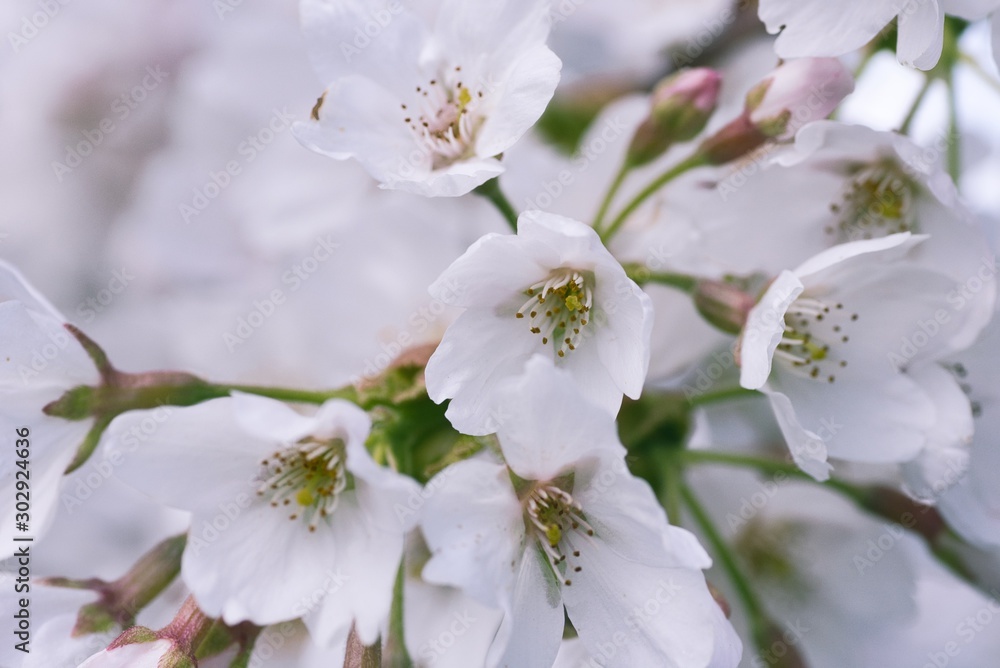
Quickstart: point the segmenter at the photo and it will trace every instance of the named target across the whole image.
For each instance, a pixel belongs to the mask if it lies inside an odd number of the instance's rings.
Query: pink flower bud
[[[854,82],[851,73],[837,58],[803,58],[788,61],[779,66],[766,78],[749,92],[746,99],[745,113],[749,115],[751,123],[767,136],[784,138],[792,135],[805,124],[824,118],[830,114],[845,97],[854,90]]]
[[[716,71],[706,68],[697,68],[680,72],[662,81],[655,89],[652,96],[650,114],[637,129],[629,149],[628,158],[630,165],[637,166],[645,164],[655,159],[676,142],[690,140],[699,134],[715,110],[722,78]]]
[[[854,88],[853,75],[835,58],[804,58],[785,62],[747,93],[744,112],[703,142],[698,151],[707,164],[719,165],[741,158],[770,141],[790,138],[803,125],[827,117]]]

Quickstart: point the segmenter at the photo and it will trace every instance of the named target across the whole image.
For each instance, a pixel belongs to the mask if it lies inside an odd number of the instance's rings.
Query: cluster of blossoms
[[[158,91],[172,103],[144,120],[167,138],[134,158],[142,170],[102,165],[92,189],[130,191],[130,204],[92,204],[116,222],[103,253],[130,266],[67,319],[14,265],[0,261],[0,432],[18,446],[0,459],[3,609],[32,611],[0,651],[0,668],[227,667],[558,668],[987,665],[1000,646],[980,631],[1000,612],[1000,445],[996,441],[996,231],[959,191],[960,134],[928,147],[911,132],[929,90],[942,81],[951,97],[951,128],[958,130],[954,71],[962,65],[990,77],[962,44],[981,18],[998,27],[998,2],[761,0],[755,14],[723,2],[683,30],[699,9],[678,0],[655,10],[637,0],[617,10],[544,0],[301,0],[299,7],[248,7],[217,1],[219,26],[206,26],[203,7],[153,5],[123,22],[171,35],[121,48],[168,61],[179,80]],[[900,70],[925,81],[892,130],[846,121],[856,79],[894,42]],[[86,191],[83,157],[128,132],[99,120],[72,168]],[[147,346],[157,366],[193,370],[132,373],[117,367]]]

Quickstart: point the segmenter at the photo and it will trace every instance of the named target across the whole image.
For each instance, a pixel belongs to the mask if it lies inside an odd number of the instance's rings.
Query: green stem
[[[699,406],[727,400],[747,398],[754,396],[759,396],[759,392],[737,386],[735,387],[721,389],[696,395],[689,396],[689,401],[692,406]]]
[[[518,216],[517,212],[500,188],[499,177],[494,177],[473,190],[474,193],[487,199],[493,203],[515,233],[517,230],[517,220]]]
[[[830,479],[821,483],[800,469],[792,462],[776,460],[771,458],[725,452],[714,450],[685,450],[681,454],[685,461],[692,463],[710,463],[756,469],[769,475],[780,473],[798,479],[824,485],[842,493],[858,503],[863,503],[867,496],[865,491],[851,484],[835,479]]]
[[[624,263],[623,267],[628,277],[640,285],[648,283],[655,283],[670,286],[689,294],[694,292],[702,279],[686,274],[671,272],[652,272],[646,265],[639,263]]]
[[[958,123],[958,110],[956,90],[954,84],[953,69],[949,67],[943,75],[948,88],[949,134],[947,145],[947,163],[948,171],[954,183],[958,186],[961,173],[961,147]]]
[[[874,56],[879,51],[875,48],[867,48],[863,54],[861,59],[853,73],[853,77],[856,81],[860,77]]]
[[[392,665],[398,668],[409,668],[413,665],[405,644],[404,627],[404,610],[405,556],[399,567],[393,591],[393,596],[390,613],[389,639],[386,644],[386,653],[394,659]]]
[[[704,157],[696,153],[676,165],[662,174],[653,181],[631,200],[606,229],[599,234],[606,245],[630,215],[644,202],[666,184],[683,174],[706,163]]]
[[[609,188],[597,212],[593,226],[595,230],[600,230],[612,201],[620,188],[630,170],[630,165],[626,162],[620,168]]]
[[[925,76],[924,82],[900,126],[899,131],[902,134],[908,134],[911,125],[929,90],[936,79],[931,76]]]
[[[969,66],[974,73],[984,82],[992,88],[998,93],[1000,93],[1000,83],[997,79],[984,69],[980,63],[972,57],[962,52],[958,57],[959,61]]]
[[[680,526],[682,521],[681,512],[682,501],[681,488],[684,483],[683,476],[683,462],[675,453],[670,453],[664,463],[664,477],[665,489],[663,490],[665,511],[671,524]]]
[[[323,390],[317,391],[261,386],[214,384],[210,387],[219,393],[219,396],[226,396],[235,391],[293,403],[321,404],[331,399],[337,398],[357,402],[358,394],[355,388],[351,386],[330,390]]]
[[[684,274],[669,272],[650,272],[645,282],[649,282],[673,287],[686,293],[691,294],[695,289],[700,281],[698,278]]]
[[[734,587],[746,614],[751,633],[759,654],[766,650],[769,644],[771,623],[756,593],[741,569],[736,556],[717,529],[706,511],[689,487],[682,481],[680,489],[681,495],[694,520],[711,546],[723,569],[727,574]]]

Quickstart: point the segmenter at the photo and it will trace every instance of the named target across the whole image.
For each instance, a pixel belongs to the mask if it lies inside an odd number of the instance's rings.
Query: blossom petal
[[[222,507],[214,514],[196,513],[192,519],[192,528],[182,560],[182,577],[197,599],[200,607],[210,616],[221,616],[227,624],[233,624],[249,620],[261,626],[297,618],[317,593],[325,591],[323,581],[336,555],[334,538],[329,531],[308,532],[301,519],[291,521],[285,509],[259,503],[243,508],[233,501],[232,506]]]
[[[497,432],[507,465],[519,476],[528,480],[546,481],[555,478],[590,453],[606,453],[616,456],[624,456],[624,449],[618,438],[614,420],[609,414],[596,410],[581,397],[575,378],[569,372],[556,368],[550,358],[536,354],[526,363],[523,375],[508,382],[498,391],[502,415],[514,418],[501,423]],[[556,406],[549,405],[548,401],[559,402]]]
[[[487,605],[495,605],[512,590],[516,574],[511,566],[519,559],[525,537],[523,513],[510,481],[509,473],[504,465],[483,459],[471,459],[450,465],[427,484],[428,494],[421,526],[432,556],[422,571],[422,578],[429,582],[459,587],[475,599]]]
[[[549,668],[557,655],[564,628],[564,611],[559,586],[543,553],[536,545],[532,544],[525,551],[521,559],[512,602],[503,620],[488,654],[487,665],[494,665],[500,668]]]
[[[0,304],[10,301],[21,302],[26,309],[37,312],[59,322],[64,322],[65,318],[45,297],[30,284],[20,271],[7,262],[0,260]]]
[[[657,566],[674,566],[674,556],[666,550],[666,537],[669,527],[666,515],[647,482],[633,476],[629,471],[623,457],[597,456],[576,467],[573,498],[582,505],[588,522],[594,529],[598,538],[623,559],[633,562]]]
[[[950,487],[958,482],[964,475],[969,465],[970,448],[975,430],[972,409],[969,399],[953,375],[938,365],[932,364],[915,370],[909,374],[927,395],[935,407],[935,420],[927,435],[927,444],[915,460],[903,464],[902,471],[907,492],[922,502],[932,504]]]
[[[843,0],[833,3],[822,0],[762,0],[758,9],[759,16],[771,34],[781,32],[775,42],[775,51],[781,58],[792,58],[806,56],[838,56],[862,47],[880,32],[895,16],[898,11],[894,3],[863,0]]]
[[[360,493],[356,496],[344,494],[332,518],[330,541],[337,551],[327,555],[324,561],[329,583],[319,594],[314,592],[312,600],[320,602],[310,609],[315,611],[304,618],[313,638],[321,645],[333,646],[349,631],[353,621],[362,644],[373,645],[381,634],[386,632],[392,600],[392,592],[403,551],[403,530],[383,531],[370,523]]]
[[[270,439],[277,443],[289,443],[297,441],[313,432],[316,420],[293,410],[288,404],[268,398],[239,392],[233,392],[231,406],[236,420],[245,433],[257,435],[264,439]]]
[[[936,0],[924,0],[905,7],[907,8],[898,15],[898,33],[896,51],[900,63],[923,70],[930,70],[939,60],[943,45],[944,23],[944,13]]]
[[[523,53],[506,74],[501,91],[496,94],[496,103],[477,133],[475,146],[477,154],[484,157],[498,155],[513,146],[535,123],[542,114],[552,97],[560,78],[561,61],[546,45],[540,44]]]
[[[117,417],[108,428],[105,437],[109,454],[121,460],[114,469],[116,476],[131,487],[170,506],[189,511],[205,510],[224,515],[220,504],[248,505],[255,498],[258,485],[255,480],[262,459],[274,451],[275,443],[245,434],[235,420],[232,398],[221,398],[184,408],[162,408],[146,411],[133,411]]]
[[[626,396],[635,399],[640,396],[649,365],[650,355],[650,343],[654,319],[652,299],[622,271],[615,277],[605,274],[598,277],[595,289],[595,300],[599,310],[595,310],[592,320],[597,327],[595,335],[599,357],[618,387]]]
[[[340,79],[328,89],[318,113],[319,119],[296,123],[293,127],[294,136],[307,148],[335,159],[356,158],[374,178],[384,183],[428,173],[431,168],[431,156],[420,148],[404,120],[405,112],[401,109],[399,100],[383,87],[369,79],[359,76],[350,76]]]
[[[422,83],[419,65],[421,53],[428,39],[427,31],[422,21],[407,9],[401,7],[391,13],[385,3],[374,0],[302,0],[299,8],[303,33],[306,39],[314,68],[324,84],[330,84],[344,77],[359,75],[377,82],[398,96],[410,93],[415,86]],[[379,30],[374,36],[367,34],[370,24],[376,24]],[[384,20],[376,22],[376,16]]]
[[[802,292],[804,287],[800,280],[792,272],[783,271],[772,283],[758,303],[751,309],[741,336],[739,349],[741,366],[740,386],[750,389],[760,389],[771,374],[773,356],[784,334],[784,317],[790,306]]]
[[[528,356],[542,346],[539,338],[531,334],[521,321],[514,318],[500,317],[488,312],[470,309],[458,317],[448,329],[424,370],[429,397],[439,403],[450,397],[451,401],[446,413],[453,426],[463,433],[477,435],[493,433],[504,416],[498,416],[494,389],[504,379],[519,372]],[[484,350],[493,353],[484,356]]]
[[[21,302],[10,301],[0,303],[0,330],[4,335],[4,347],[0,362],[0,389],[20,392],[32,388],[57,387],[65,390],[84,384],[97,385],[99,375],[93,363],[81,345],[64,327],[62,322],[43,313],[31,311]]]
[[[541,266],[524,252],[525,241],[515,235],[486,234],[470,246],[468,250],[451,264],[429,288],[429,293],[437,300],[453,306],[471,307],[497,304],[497,295],[516,297],[547,275],[549,268]],[[514,311],[509,316],[514,318]]]
[[[762,389],[770,401],[775,416],[793,459],[798,467],[819,481],[828,480],[831,467],[827,462],[828,453],[825,441],[818,435],[802,426],[788,396],[765,385]]]
[[[799,426],[821,436],[831,456],[859,461],[878,462],[902,462],[913,458],[923,448],[935,418],[935,406],[912,378],[902,374],[874,377],[858,374],[854,376],[840,375],[834,384],[788,373],[775,375],[769,383],[770,388],[789,398]]]
[[[587,646],[591,657],[607,659],[608,647],[614,647],[614,666],[663,666],[673,668],[692,668],[709,665],[714,645],[714,624],[710,606],[715,606],[700,570],[658,568],[623,560],[605,541],[597,539],[581,547],[581,555],[575,562],[582,566],[582,570],[573,576],[572,585],[562,588],[567,612],[581,639]]]

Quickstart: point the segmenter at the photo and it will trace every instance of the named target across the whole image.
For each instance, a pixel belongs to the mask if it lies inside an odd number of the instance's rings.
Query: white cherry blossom
[[[494,395],[498,382],[520,373],[526,360],[537,352],[545,354],[573,373],[584,397],[612,415],[618,412],[623,395],[639,397],[648,366],[652,313],[651,299],[628,277],[591,227],[572,219],[532,210],[519,217],[517,235],[488,234],[479,240],[430,287],[431,295],[445,303],[466,309],[449,328],[426,368],[427,392],[436,403],[451,398],[447,416],[458,430],[470,434],[492,433],[498,420]]]
[[[901,0],[848,0],[834,3],[821,0],[761,0],[758,12],[770,33],[780,33],[775,42],[775,51],[781,58],[794,58],[806,56],[838,56],[860,48],[880,34],[894,18],[898,21],[897,56],[901,63],[929,71],[937,62],[942,51],[944,23],[944,9],[938,0],[919,0],[912,2]]]
[[[952,349],[954,338],[965,335],[967,312],[948,310],[946,299],[953,285],[945,276],[907,264],[904,257],[925,238],[905,232],[878,239],[845,243],[821,252],[794,270],[780,273],[749,313],[738,348],[741,366],[740,385],[767,393],[793,457],[804,470],[821,480],[828,476],[827,454],[844,459],[873,462],[903,462],[919,455],[937,418],[935,405],[909,370],[939,359]]]
[[[145,413],[133,412],[120,417],[109,427],[109,447],[123,455],[116,474],[129,484],[168,505],[192,512],[192,525],[182,563],[182,577],[206,614],[233,624],[248,620],[261,625],[303,617],[317,643],[342,646],[353,622],[363,643],[374,643],[387,620],[393,584],[410,520],[397,516],[394,506],[416,491],[416,482],[377,465],[363,446],[371,424],[366,414],[354,405],[337,399],[326,402],[312,418],[299,414],[281,402],[239,393],[176,411],[139,445],[132,429],[141,423]]]
[[[356,158],[383,186],[431,196],[461,196],[504,171],[498,158],[534,124],[548,103],[558,82],[561,62],[545,45],[550,23],[548,0],[503,0],[499,2],[441,0],[412,8],[379,0],[303,0],[301,7],[304,28],[318,73],[328,87],[314,107],[311,120],[295,125],[296,135],[305,146],[336,159]],[[365,29],[380,17],[383,24],[375,35],[366,38]]]
[[[10,265],[0,261],[0,426],[11,440],[11,449],[0,461],[0,488],[5,495],[0,536],[4,541],[0,556],[9,556],[15,549],[14,536],[40,537],[47,529],[56,512],[63,475],[93,425],[93,419],[69,421],[43,414],[44,407],[60,398],[66,391],[81,385],[96,385],[100,379],[98,371],[82,346],[65,326],[65,318]],[[16,532],[16,522],[26,518],[17,516],[15,486],[19,478],[30,482],[30,518],[26,532]],[[16,450],[27,451],[28,457],[15,456]],[[18,461],[31,462],[19,467]]]
[[[708,666],[718,643],[737,643],[735,637],[718,631],[714,602],[699,571],[711,562],[691,534],[670,524],[648,485],[628,472],[612,418],[589,405],[575,390],[572,376],[539,354],[527,363],[524,374],[502,387],[503,409],[519,419],[501,425],[498,436],[506,464],[487,457],[462,461],[441,474],[440,488],[428,501],[422,527],[433,556],[422,573],[426,580],[460,587],[483,602],[499,604],[505,614],[490,651],[486,665],[525,668],[551,666],[559,649],[565,610],[590,654],[598,657],[609,642],[615,650],[613,658],[603,651],[608,666]],[[635,608],[648,611],[648,618],[636,617]],[[548,405],[547,397],[560,397],[560,402]]]

